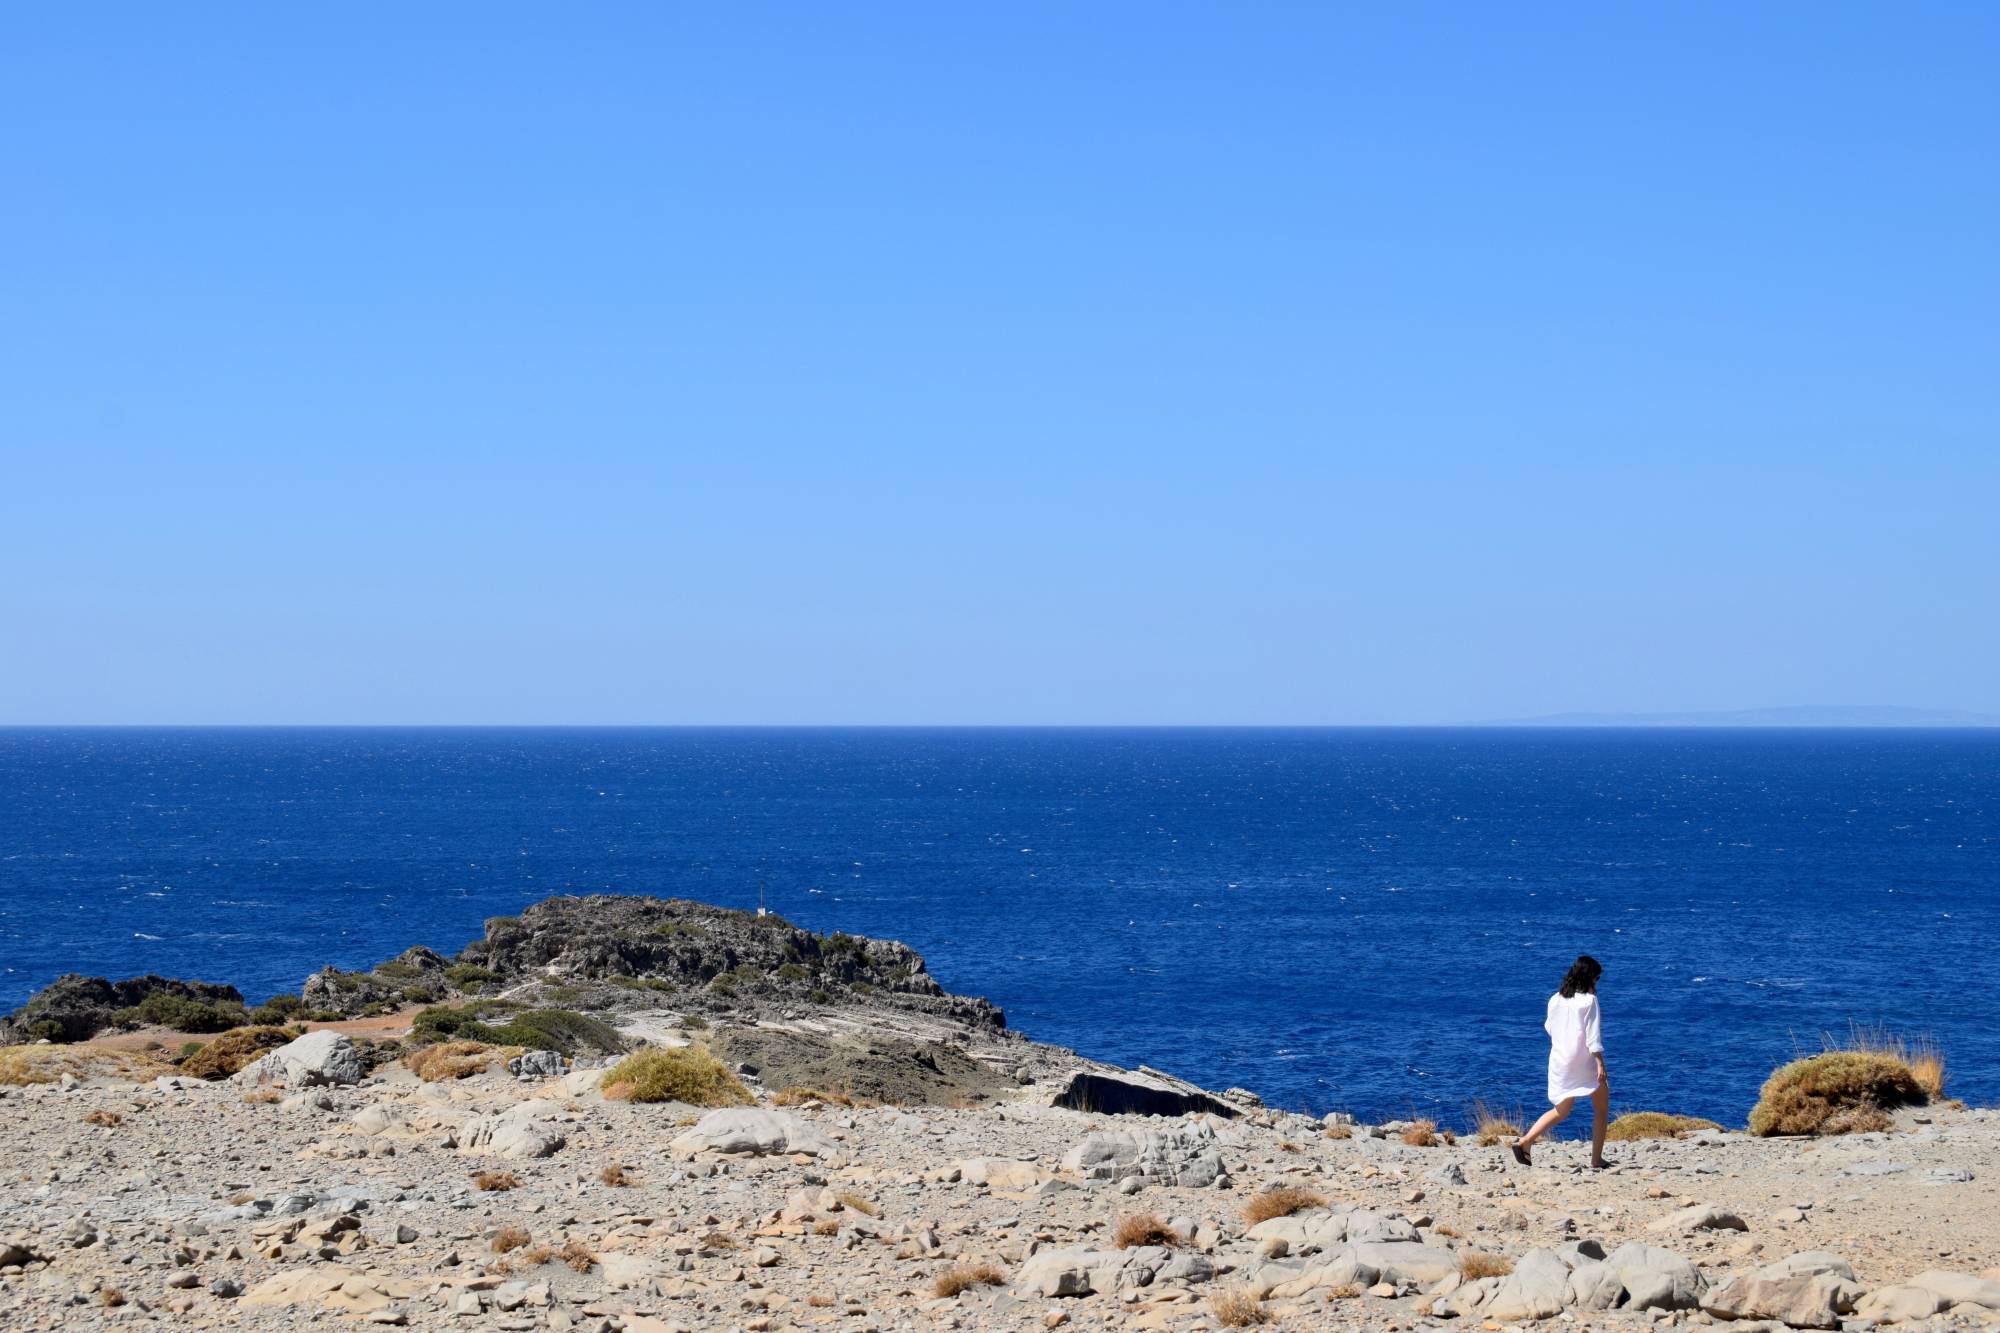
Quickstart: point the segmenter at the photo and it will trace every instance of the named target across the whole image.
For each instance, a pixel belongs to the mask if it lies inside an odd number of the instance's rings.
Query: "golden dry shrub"
[[[1245,1288],[1236,1287],[1219,1291],[1210,1298],[1210,1310],[1219,1325],[1231,1328],[1258,1326],[1269,1323],[1271,1316],[1260,1301]]]
[[[478,1172],[473,1178],[474,1187],[480,1191],[493,1192],[505,1191],[518,1188],[520,1179],[511,1171],[488,1171]]]
[[[1126,1217],[1120,1220],[1114,1231],[1115,1246],[1119,1249],[1154,1246],[1176,1247],[1183,1243],[1181,1236],[1156,1214],[1147,1213]]]
[[[959,1263],[939,1275],[933,1283],[933,1292],[936,1297],[948,1299],[974,1287],[983,1285],[998,1286],[1006,1283],[1006,1275],[995,1264],[988,1262]]]
[[[564,1263],[578,1273],[588,1273],[597,1263],[597,1256],[575,1239],[567,1240],[557,1256]]]
[[[880,1208],[867,1198],[850,1191],[837,1193],[836,1198],[841,1207],[874,1219],[882,1214]]]
[[[440,1042],[413,1050],[403,1056],[402,1063],[425,1082],[437,1082],[453,1079],[461,1079],[484,1071],[498,1053],[485,1043],[466,1041]]]
[[[506,1225],[495,1232],[490,1243],[491,1251],[497,1254],[506,1254],[531,1244],[532,1235],[524,1228],[514,1225]]]
[[[1429,1147],[1436,1146],[1439,1140],[1436,1122],[1425,1117],[1413,1121],[1402,1131],[1401,1140],[1406,1145],[1417,1147]]]
[[[120,1113],[99,1109],[88,1113],[84,1118],[85,1123],[95,1126],[109,1128],[117,1127],[123,1123],[123,1117]]]
[[[1351,1125],[1344,1123],[1337,1123],[1326,1128],[1324,1137],[1329,1140],[1339,1141],[1351,1139],[1354,1131]]]
[[[632,1186],[633,1181],[627,1169],[623,1165],[613,1164],[603,1168],[599,1175],[600,1182],[608,1187],[619,1188]]]
[[[640,1103],[677,1102],[706,1107],[750,1105],[754,1099],[740,1079],[701,1045],[687,1047],[643,1050],[630,1055],[604,1075],[602,1086],[606,1098]]]
[[[1700,1118],[1657,1112],[1631,1112],[1619,1116],[1610,1122],[1606,1134],[1607,1140],[1620,1142],[1650,1139],[1673,1139],[1684,1133],[1702,1130],[1719,1130],[1723,1127],[1716,1122]]]
[[[1251,1226],[1273,1218],[1287,1216],[1309,1208],[1323,1207],[1326,1203],[1325,1197],[1311,1190],[1292,1185],[1279,1185],[1254,1195],[1244,1206],[1243,1213],[1246,1225]]]
[[[229,1030],[208,1042],[181,1063],[180,1073],[210,1081],[218,1081],[234,1075],[269,1051],[285,1045],[294,1039],[293,1034],[282,1026],[253,1026]]]
[[[1468,1281],[1489,1277],[1498,1277],[1510,1274],[1514,1268],[1513,1260],[1501,1255],[1468,1249],[1460,1253],[1460,1271],[1463,1278]]]
[[[1766,1081],[1749,1118],[1749,1131],[1760,1136],[1791,1135],[1831,1135],[1884,1129],[1891,1123],[1887,1112],[1897,1107],[1925,1104],[1930,1098],[1907,1063],[1891,1054],[1860,1051],[1831,1051],[1793,1061],[1777,1069]]]
[[[1523,1125],[1524,1115],[1518,1107],[1509,1110],[1490,1105],[1482,1100],[1476,1100],[1470,1107],[1469,1118],[1473,1126],[1474,1141],[1478,1146],[1489,1147],[1518,1138],[1525,1132]]]

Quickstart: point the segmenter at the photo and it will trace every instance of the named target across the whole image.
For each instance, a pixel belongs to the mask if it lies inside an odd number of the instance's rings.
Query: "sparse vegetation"
[[[1351,1139],[1353,1135],[1353,1128],[1350,1124],[1342,1123],[1337,1123],[1326,1128],[1324,1137],[1329,1140],[1337,1141]]]
[[[1463,1278],[1468,1281],[1489,1277],[1498,1277],[1510,1274],[1514,1268],[1514,1261],[1504,1256],[1488,1252],[1467,1249],[1460,1253],[1460,1271]]]
[[[697,1045],[682,1048],[641,1050],[626,1058],[605,1075],[603,1083],[605,1097],[643,1103],[674,1101],[708,1107],[752,1104],[753,1098],[741,1080],[704,1048]]]
[[[1218,1324],[1224,1327],[1234,1328],[1258,1326],[1268,1323],[1271,1317],[1260,1301],[1245,1288],[1233,1287],[1218,1292],[1210,1298],[1210,1309]]]
[[[532,1242],[532,1235],[524,1228],[514,1225],[508,1225],[500,1228],[493,1236],[490,1243],[491,1252],[504,1255],[527,1246]]]
[[[939,1275],[932,1285],[935,1297],[948,1299],[977,1286],[1001,1286],[1007,1281],[1004,1272],[991,1262],[959,1263]]]
[[[1702,1130],[1719,1130],[1723,1127],[1716,1122],[1700,1118],[1657,1112],[1633,1112],[1619,1115],[1609,1123],[1606,1136],[1609,1141],[1633,1141],[1647,1139],[1673,1139],[1684,1133]]]
[[[564,1263],[578,1273],[588,1273],[597,1263],[597,1256],[576,1240],[572,1239],[566,1242],[556,1256]]]
[[[848,1191],[842,1191],[836,1197],[838,1202],[844,1208],[872,1218],[880,1216],[880,1209],[873,1202],[858,1194]]]
[[[838,1221],[827,1217],[816,1222],[812,1228],[813,1234],[821,1236],[834,1236],[839,1233],[840,1227]]]
[[[248,1016],[241,1004],[211,1003],[161,992],[148,995],[136,1006],[120,1010],[112,1017],[115,1024],[125,1027],[152,1025],[183,1032],[220,1033],[249,1022]]]
[[[91,1112],[84,1117],[85,1123],[95,1126],[107,1128],[115,1128],[123,1123],[123,1116],[116,1112],[100,1109]]]
[[[127,1302],[127,1298],[119,1288],[107,1285],[100,1288],[98,1295],[99,1304],[107,1308],[115,1308],[124,1306]]]
[[[512,1190],[519,1187],[518,1177],[512,1171],[496,1171],[489,1170],[479,1172],[473,1176],[474,1187],[480,1191],[493,1192]]]
[[[1524,1133],[1524,1115],[1518,1106],[1510,1110],[1504,1110],[1490,1105],[1482,1100],[1474,1100],[1468,1112],[1468,1119],[1473,1127],[1474,1142],[1480,1147],[1489,1147],[1518,1138]]]
[[[172,1067],[145,1055],[90,1043],[79,1043],[70,1045],[24,1045],[0,1048],[0,1084],[22,1086],[57,1082],[64,1073],[81,1079],[98,1075],[130,1082],[145,1082],[174,1072]]]
[[[1436,1121],[1426,1118],[1414,1119],[1402,1132],[1400,1138],[1404,1144],[1415,1147],[1434,1147],[1440,1142]]]
[[[283,1094],[274,1088],[263,1088],[254,1090],[244,1095],[240,1100],[247,1105],[268,1105],[277,1104],[283,1100]]]
[[[626,1168],[621,1165],[613,1164],[603,1168],[599,1175],[600,1182],[608,1187],[621,1188],[630,1186],[634,1183]]]
[[[185,1058],[180,1066],[183,1074],[211,1081],[225,1079],[239,1072],[268,1051],[289,1043],[294,1037],[284,1027],[263,1025],[240,1027],[220,1035]]]
[[[1306,1209],[1326,1206],[1325,1197],[1311,1190],[1293,1185],[1279,1185],[1253,1196],[1244,1206],[1243,1215],[1247,1226],[1253,1226],[1269,1219],[1292,1215]]]
[[[586,1015],[563,1009],[522,1009],[503,1001],[486,1001],[463,1006],[437,1006],[421,1010],[412,1021],[411,1036],[419,1040],[480,1042],[490,1046],[514,1046],[555,1051],[568,1056],[586,1052],[616,1054],[625,1050],[625,1043],[608,1024]],[[486,1020],[504,1015],[506,1020],[497,1024]]]
[[[1927,1103],[1931,1096],[1906,1059],[1882,1050],[1834,1050],[1792,1061],[1776,1070],[1765,1083],[1749,1118],[1749,1131],[1759,1135],[1831,1135],[1888,1129],[1890,1109]],[[1938,1077],[1941,1084],[1942,1064],[1940,1056]]]
[[[1182,1244],[1182,1237],[1157,1215],[1148,1213],[1125,1217],[1120,1220],[1114,1232],[1115,1245],[1119,1249],[1152,1246],[1176,1247]]]

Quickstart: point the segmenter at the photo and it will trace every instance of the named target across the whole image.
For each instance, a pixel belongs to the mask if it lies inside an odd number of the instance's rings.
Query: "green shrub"
[[[807,980],[811,974],[806,968],[795,963],[787,963],[776,969],[776,974],[781,980],[800,982]]]
[[[215,1004],[159,992],[147,996],[139,1005],[118,1011],[113,1020],[121,1026],[154,1025],[185,1032],[219,1033],[246,1023],[249,1016],[239,1004]]]
[[[1776,1070],[1763,1086],[1749,1119],[1750,1132],[1763,1136],[1805,1134],[1826,1135],[1879,1130],[1891,1125],[1887,1110],[1902,1106],[1922,1105],[1928,1101],[1927,1093],[1908,1064],[1892,1055],[1860,1051],[1832,1051],[1790,1062]]]
[[[498,972],[480,965],[460,963],[445,968],[444,977],[454,987],[470,993],[476,992],[488,985],[502,980],[502,975]]]
[[[30,1037],[37,1040],[47,1040],[53,1043],[60,1043],[64,1041],[64,1029],[59,1021],[51,1019],[41,1019],[30,1024],[28,1030]]]
[[[411,1037],[430,1042],[459,1041],[550,1050],[571,1056],[584,1051],[615,1055],[624,1049],[624,1042],[608,1024],[582,1014],[563,1010],[516,1010],[514,1006],[495,1003],[488,1008],[506,1017],[504,1023],[487,1023],[474,1007],[434,1007],[421,1010],[412,1021]]]
[[[736,994],[738,987],[737,979],[730,973],[722,973],[711,979],[708,985],[708,990],[718,995],[732,996]]]
[[[413,964],[396,960],[391,960],[374,967],[373,972],[378,977],[399,980],[412,980],[420,976],[420,970]]]
[[[743,1083],[725,1066],[699,1045],[672,1049],[648,1049],[630,1055],[605,1074],[602,1085],[606,1096],[644,1103],[675,1101],[706,1107],[752,1104],[753,1098]]]
[[[832,997],[826,990],[816,988],[809,993],[809,999],[811,1003],[822,1005],[831,1003]]]

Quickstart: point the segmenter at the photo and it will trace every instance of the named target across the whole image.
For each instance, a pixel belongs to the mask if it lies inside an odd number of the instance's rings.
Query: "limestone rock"
[[[1871,1291],[1856,1303],[1855,1311],[1858,1316],[1880,1323],[1898,1323],[1926,1319],[1947,1309],[1950,1303],[1933,1290],[1914,1284],[1899,1284]]]
[[[1216,1183],[1226,1175],[1213,1126],[1203,1120],[1161,1131],[1103,1131],[1090,1134],[1062,1158],[1063,1171],[1091,1179],[1118,1180],[1138,1176],[1170,1187],[1205,1187]]]
[[[1968,1306],[2000,1311],[2000,1281],[1949,1272],[1932,1270],[1911,1279],[1911,1284],[1933,1292],[1953,1307]]]
[[[695,1126],[671,1141],[669,1148],[674,1155],[688,1158],[700,1153],[763,1155],[798,1153],[830,1160],[843,1156],[838,1143],[818,1127],[786,1112],[757,1108],[743,1107],[713,1110],[704,1115]]]
[[[234,1076],[237,1082],[253,1086],[280,1083],[292,1088],[358,1083],[364,1073],[359,1053],[350,1038],[343,1033],[323,1029],[311,1032],[267,1054]]]
[[[1113,1294],[1168,1282],[1198,1283],[1212,1280],[1216,1271],[1212,1262],[1202,1255],[1176,1252],[1163,1247],[1150,1246],[1104,1251],[1076,1248],[1043,1250],[1031,1257],[1013,1277],[1014,1290],[1046,1297],[1085,1296],[1096,1293]]]
[[[996,1191],[1013,1192],[1028,1190],[1048,1179],[1050,1174],[1033,1163],[1011,1159],[990,1157],[976,1157],[952,1163],[964,1181],[974,1184],[983,1184]]]

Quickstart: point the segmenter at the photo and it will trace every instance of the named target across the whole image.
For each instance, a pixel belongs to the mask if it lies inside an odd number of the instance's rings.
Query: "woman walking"
[[[1607,1165],[1603,1152],[1608,1121],[1609,1097],[1596,986],[1603,969],[1594,957],[1580,955],[1565,974],[1558,993],[1548,999],[1545,1027],[1552,1041],[1548,1065],[1548,1097],[1553,1106],[1511,1147],[1514,1158],[1525,1166],[1531,1164],[1529,1147],[1569,1115],[1577,1099],[1588,1095],[1594,1105],[1591,1167],[1599,1170]]]

